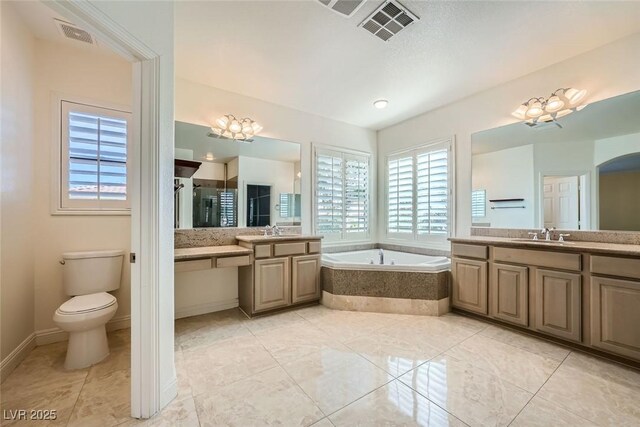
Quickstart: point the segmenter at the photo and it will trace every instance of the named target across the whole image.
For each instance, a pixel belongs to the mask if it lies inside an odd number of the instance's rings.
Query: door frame
[[[161,298],[168,290],[173,296],[173,274],[167,277],[161,261],[166,258],[166,249],[163,245],[161,225],[172,223],[172,218],[164,218],[167,210],[163,206],[166,202],[163,192],[165,188],[162,163],[166,155],[160,130],[160,65],[163,58],[88,1],[53,0],[46,5],[98,37],[101,41],[133,64],[133,148],[130,186],[131,196],[131,251],[135,258],[131,265],[131,416],[135,418],[150,418],[177,395],[177,383],[174,364],[173,343],[173,310],[166,310],[168,303]],[[161,366],[174,367],[168,380],[161,381]],[[170,355],[162,353],[165,348],[171,348]]]
[[[578,177],[579,186],[584,182],[584,189],[579,189],[579,207],[583,207],[582,199],[583,195],[586,195],[584,206],[584,213],[580,209],[579,218],[579,231],[593,230],[592,225],[592,188],[592,172],[588,170],[575,170],[565,171],[546,170],[544,171],[539,171],[536,184],[537,188],[535,194],[537,207],[536,212],[537,217],[534,222],[540,226],[537,228],[544,228],[544,176],[569,177],[574,176]],[[586,178],[582,179],[583,175]]]

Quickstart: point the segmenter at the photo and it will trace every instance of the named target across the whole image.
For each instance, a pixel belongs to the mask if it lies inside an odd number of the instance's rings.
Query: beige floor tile
[[[176,339],[182,350],[187,350],[206,346],[235,338],[253,335],[245,326],[244,322],[223,320],[225,321],[214,321],[199,328],[176,337]]]
[[[116,347],[110,347],[110,353],[108,357],[99,363],[89,368],[89,372],[87,378],[88,380],[105,375],[113,371],[130,369],[131,365],[131,345],[123,344]]]
[[[486,337],[502,342],[553,360],[563,361],[570,352],[568,348],[557,345],[551,342],[501,327],[491,325],[478,334]]]
[[[114,426],[130,420],[130,370],[120,370],[105,375],[85,382],[70,419],[69,426],[92,427]]]
[[[479,331],[460,325],[455,325],[445,321],[442,321],[435,317],[425,316],[416,316],[417,318],[411,321],[404,321],[383,329],[376,331],[376,335],[385,336],[401,340],[417,342],[427,345],[440,351],[444,351],[451,347],[456,345],[478,332]]]
[[[545,399],[597,424],[605,426],[640,426],[640,372],[617,364],[579,353],[572,352],[554,374],[541,389],[538,396]]]
[[[229,384],[263,371],[278,365],[276,361],[257,339],[252,336],[246,336],[191,350],[184,350],[182,358],[193,395],[198,395],[214,387]]]
[[[192,391],[188,373],[185,361],[182,350],[178,349],[174,354],[174,358],[176,370],[177,382],[177,395],[176,399],[181,399],[192,396]]]
[[[511,422],[531,398],[532,394],[492,374],[467,363],[446,355],[439,356],[402,376],[398,379],[412,388],[439,406],[469,425],[483,425],[506,426]]]
[[[336,310],[334,314],[330,316],[325,316],[321,319],[310,320],[319,328],[333,338],[341,342],[349,341],[359,337],[366,336],[386,327],[390,327],[399,323],[400,319],[393,316],[377,313],[348,312]]]
[[[253,333],[258,333],[282,327],[298,325],[308,325],[308,321],[293,311],[286,312],[260,317],[253,318],[246,323],[246,327]]]
[[[246,379],[224,386],[214,388],[207,392],[195,397],[195,401],[199,419],[202,426],[240,426],[277,425],[291,426],[300,425],[311,425],[325,416],[291,379],[282,368],[276,367]]]
[[[256,334],[256,337],[279,363],[284,364],[297,360],[301,357],[311,353],[330,348],[346,350],[345,346],[322,331],[314,327],[295,325],[296,326],[285,327]]]
[[[345,345],[376,365],[396,377],[401,375],[416,367],[439,354],[441,350],[438,350],[426,343],[419,340],[412,339],[405,335],[401,336],[386,334],[378,334],[374,333],[369,335],[345,342]]]
[[[332,423],[336,426],[401,426],[464,426],[464,423],[399,381],[395,380],[367,395],[361,399],[342,409],[329,417]]]
[[[465,361],[479,368],[487,371],[524,389],[532,393],[537,392],[560,364],[560,361],[546,358],[483,336],[477,335],[450,349],[446,353],[461,361]]]
[[[446,323],[452,326],[456,326],[464,328],[469,329],[475,332],[479,332],[485,329],[490,325],[487,323],[467,316],[461,315],[454,313],[448,313],[444,315],[436,317],[438,321]]]
[[[582,427],[596,427],[596,425],[556,405],[537,396],[533,398],[511,424],[512,427],[547,427],[551,426]]]
[[[119,425],[119,427],[130,427],[134,426],[139,427],[199,427],[199,422],[193,397],[189,396],[180,399],[176,398],[158,414],[151,418],[146,420],[141,420],[131,419],[124,423]]]
[[[236,308],[207,314],[179,319],[175,320],[175,333],[177,337],[194,332],[194,331],[203,327],[214,325],[226,325],[238,323],[242,323],[248,321],[246,315]]]
[[[312,426],[315,427],[334,427],[334,424],[328,419],[330,418],[324,418],[319,421],[313,424]]]
[[[1,425],[5,426],[40,425],[44,426],[51,425],[66,425],[70,417],[84,383],[84,380],[72,382],[62,382],[56,386],[49,385],[45,388],[39,391],[33,391],[27,395],[23,394],[17,396],[3,390],[1,409],[3,415]],[[30,419],[30,410],[55,411],[55,419],[47,421],[38,421]],[[4,419],[12,413],[14,414],[19,410],[27,410],[27,419],[19,420]]]
[[[357,354],[350,351],[343,351],[331,349],[326,349],[305,356],[291,363],[283,365],[283,368],[325,414],[332,413],[392,380],[392,376]]]

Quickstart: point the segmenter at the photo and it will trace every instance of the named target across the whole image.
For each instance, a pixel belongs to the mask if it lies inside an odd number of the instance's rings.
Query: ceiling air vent
[[[333,11],[345,17],[350,17],[357,12],[358,9],[364,4],[366,0],[318,0],[320,3],[329,8]]]
[[[420,19],[397,1],[386,1],[359,25],[385,42],[386,41],[414,22]]]
[[[78,41],[90,44],[96,44],[96,42],[92,35],[88,32],[70,23],[56,19],[54,20],[59,31],[64,37]]]

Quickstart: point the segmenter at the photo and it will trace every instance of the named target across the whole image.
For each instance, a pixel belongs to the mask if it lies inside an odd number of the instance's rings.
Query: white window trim
[[[367,194],[368,210],[368,218],[367,231],[363,233],[353,233],[351,238],[345,238],[346,233],[342,232],[339,238],[331,236],[325,236],[323,240],[323,244],[332,246],[349,245],[363,243],[370,243],[372,234],[372,194],[373,174],[371,173],[372,163],[372,153],[330,145],[312,143],[311,169],[312,173],[312,189],[312,210],[311,214],[312,230],[314,235],[319,235],[316,222],[317,218],[317,197],[316,172],[317,162],[316,158],[318,150],[323,151],[329,151],[348,156],[350,155],[366,157],[368,165],[368,190]]]
[[[448,239],[455,236],[456,213],[455,204],[456,199],[455,166],[455,137],[453,136],[447,138],[443,138],[389,153],[385,156],[384,195],[384,230],[385,240],[392,243],[405,244],[411,242],[412,245],[440,249],[448,247]],[[405,155],[411,155],[413,156],[422,151],[430,151],[439,145],[448,147],[449,151],[449,161],[448,176],[450,184],[448,205],[449,207],[449,215],[448,232],[446,236],[432,236],[428,235],[422,236],[418,235],[415,223],[416,219],[416,208],[414,205],[412,233],[395,233],[389,232],[389,161],[393,158]],[[417,193],[415,185],[413,191],[413,200],[417,200]],[[414,167],[414,183],[416,172]]]
[[[132,115],[130,106],[123,105],[81,97],[52,92],[51,98],[52,126],[50,159],[51,169],[51,185],[50,206],[52,215],[85,215],[108,216],[129,216],[131,212],[130,204],[131,198],[127,196],[126,206],[107,208],[69,207],[63,206],[63,184],[64,180],[63,175],[66,168],[63,164],[63,149],[66,145],[62,139],[63,129],[62,122],[63,102],[68,102],[111,110]],[[130,187],[131,163],[133,133],[131,126],[127,134],[127,192],[129,195]]]

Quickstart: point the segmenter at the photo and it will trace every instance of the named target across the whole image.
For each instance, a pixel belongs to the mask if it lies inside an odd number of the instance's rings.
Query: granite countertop
[[[548,243],[544,240],[535,241],[531,240],[499,237],[477,236],[470,236],[471,237],[448,238],[451,242],[455,243],[484,244],[525,248],[545,249],[575,252],[582,252],[624,255],[640,256],[640,245],[581,241],[572,241],[568,240],[563,243],[555,241]]]
[[[203,258],[252,254],[254,250],[236,245],[224,245],[222,246],[212,246],[188,248],[174,249],[174,260],[182,260]]]
[[[262,242],[292,241],[293,240],[317,240],[322,239],[322,236],[295,234],[290,235],[273,236],[255,235],[244,235],[234,236],[239,241],[251,243]]]

